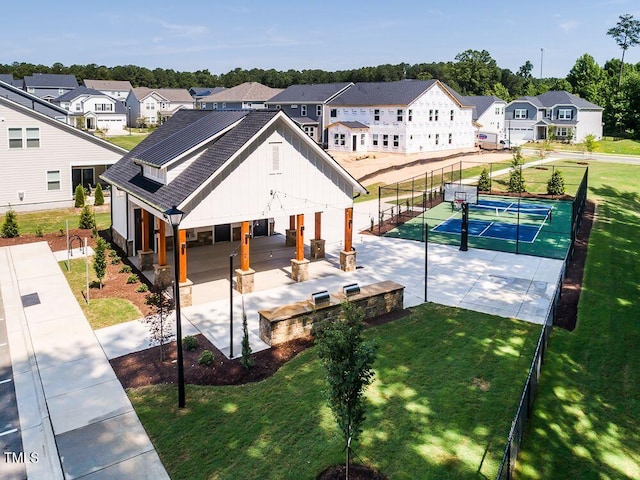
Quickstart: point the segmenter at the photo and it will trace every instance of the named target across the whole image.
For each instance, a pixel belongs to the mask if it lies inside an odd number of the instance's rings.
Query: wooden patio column
[[[356,253],[353,247],[352,241],[353,231],[353,207],[349,207],[345,209],[344,248],[340,253],[340,268],[344,271],[354,271],[356,268]]]
[[[285,242],[285,246],[295,246],[296,242],[296,216],[291,214],[289,220],[290,224],[288,229],[286,229]]]
[[[304,215],[299,213],[296,217],[295,244],[295,254],[296,258],[291,260],[292,270],[292,279],[298,282],[308,280],[308,268],[309,260],[304,258]]]
[[[150,228],[154,219],[146,209],[142,209],[141,222],[141,234],[142,247],[138,254],[139,267],[141,271],[151,270],[153,268],[154,258],[154,252],[151,247]]]
[[[180,269],[180,275],[179,282],[184,284],[187,280],[187,251],[186,230],[181,228],[178,232],[179,249]]]
[[[157,253],[158,263],[154,265],[154,273],[155,271],[154,283],[158,288],[163,289],[168,288],[172,283],[172,277],[171,266],[167,264],[166,247],[166,224],[164,220],[160,218],[157,219],[158,227],[158,251]]]
[[[311,256],[313,259],[324,258],[325,256],[325,240],[321,239],[321,234],[322,212],[315,212],[315,223],[314,238],[310,242]]]
[[[237,290],[241,293],[250,293],[254,291],[254,270],[250,268],[250,246],[249,242],[250,238],[250,221],[243,221],[241,225],[240,252],[240,268],[236,270],[236,282]]]

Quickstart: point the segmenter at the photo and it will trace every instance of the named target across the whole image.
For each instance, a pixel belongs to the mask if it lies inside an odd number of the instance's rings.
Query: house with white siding
[[[131,89],[125,101],[125,105],[127,116],[127,122],[130,127],[135,127],[142,123],[149,126],[162,124],[176,112],[183,109],[194,109],[194,101],[191,95],[187,89],[153,89],[145,87],[140,87]]]
[[[76,127],[90,131],[100,131],[107,135],[122,135],[127,133],[127,110],[122,102],[99,91],[83,86],[81,86],[55,99],[54,103],[64,108],[76,117]]]
[[[27,92],[48,101],[51,101],[60,96],[78,87],[78,83],[76,77],[70,74],[48,74],[36,73],[33,75],[23,77],[23,89]]]
[[[472,119],[473,106],[466,104],[465,99],[439,80],[402,80],[393,82],[356,83],[328,102],[328,149],[332,151],[361,153],[368,152],[418,153],[425,151],[442,151],[474,148],[475,132]]]
[[[88,88],[100,91],[104,94],[123,102],[125,101],[129,93],[133,88],[129,81],[107,80],[99,80],[85,79],[83,81],[83,85]]]
[[[594,136],[596,140],[601,140],[603,133],[603,127],[602,118],[603,108],[565,91],[549,91],[536,97],[527,96],[519,98],[509,103],[505,108],[506,135],[508,140],[513,144],[545,140],[552,136],[559,140],[564,140],[574,143],[583,142],[586,136],[590,134]]]
[[[226,110],[249,109],[262,109],[267,108],[266,103],[273,97],[283,91],[283,89],[272,88],[264,85],[258,82],[246,82],[234,87],[224,89],[203,97],[199,101],[199,105],[202,110]]]
[[[476,125],[478,134],[488,133],[497,134],[498,141],[505,140],[505,109],[507,102],[495,96],[462,96],[463,99],[466,104],[473,106],[472,119]]]
[[[99,175],[122,156],[126,150],[93,136],[57,119],[65,111],[48,103],[52,115],[47,114],[43,104],[47,102],[22,92],[25,97],[22,103],[0,94],[0,149],[3,153],[0,165],[0,213],[10,208],[17,211],[49,209],[72,206],[75,186],[79,184],[95,187]]]

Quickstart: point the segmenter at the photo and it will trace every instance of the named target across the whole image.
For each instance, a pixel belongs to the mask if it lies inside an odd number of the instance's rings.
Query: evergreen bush
[[[106,275],[107,266],[106,259],[106,241],[100,237],[97,238],[94,255],[94,260],[93,267],[100,284],[100,288],[102,288],[103,280]]]
[[[19,236],[19,228],[17,220],[17,216],[16,212],[10,209],[5,213],[5,220],[2,226],[2,236],[6,238],[14,238]]]
[[[196,337],[191,335],[190,335],[183,337],[183,346],[185,350],[187,350],[192,351],[197,349],[198,347],[198,342]]]
[[[80,184],[76,187],[74,196],[75,200],[75,206],[76,208],[80,208],[85,206],[86,199],[85,192],[84,188]]]
[[[555,170],[552,174],[547,184],[547,193],[551,195],[563,195],[565,192],[565,182],[562,174],[559,170]]]
[[[488,169],[484,168],[481,173],[479,178],[478,185],[478,190],[484,192],[489,192],[491,188],[491,181],[490,179]]]
[[[131,274],[127,279],[126,283],[129,284],[134,284],[138,282],[139,280],[139,278],[137,274]]]
[[[201,365],[210,365],[213,363],[214,359],[215,358],[213,353],[209,350],[204,350],[200,355],[198,359],[198,363]]]
[[[94,195],[94,204],[95,206],[99,206],[104,205],[104,196],[102,188],[100,183],[98,183],[95,190]]]
[[[79,228],[84,229],[91,229],[95,228],[95,218],[93,213],[89,205],[85,205],[82,209],[80,216],[79,223]],[[106,249],[106,244],[105,247]]]

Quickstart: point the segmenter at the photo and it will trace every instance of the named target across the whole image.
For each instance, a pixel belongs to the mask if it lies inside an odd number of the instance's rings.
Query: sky
[[[456,55],[467,50],[487,50],[500,67],[516,72],[528,60],[533,64],[534,77],[565,77],[580,56],[588,52],[602,67],[607,60],[620,57],[622,51],[606,32],[616,24],[620,15],[629,14],[640,20],[640,0],[553,0],[524,1],[410,0],[314,0],[157,0],[78,2],[63,0],[23,0],[19,2],[3,2],[0,35],[0,64],[19,62],[48,65],[98,64],[109,67],[132,64],[149,68],[162,68],[183,71],[209,70],[211,74],[222,74],[239,67],[284,70],[319,69],[333,71],[404,62],[410,64],[455,61]],[[640,63],[640,45],[627,50],[625,62]]]

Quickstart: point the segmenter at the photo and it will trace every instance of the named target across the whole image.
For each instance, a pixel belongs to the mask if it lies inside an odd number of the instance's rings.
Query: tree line
[[[0,73],[8,73],[19,79],[38,73],[73,74],[79,82],[85,79],[108,80],[128,80],[134,87],[143,86],[151,88],[232,87],[245,82],[258,82],[274,88],[285,88],[294,84],[310,84],[342,82],[382,82],[406,79],[438,79],[463,95],[494,95],[508,102],[522,96],[536,96],[550,90],[566,90],[604,108],[605,133],[620,136],[628,136],[640,139],[640,64],[624,64],[624,55],[629,48],[640,44],[640,22],[629,15],[621,15],[615,27],[607,31],[622,50],[622,59],[610,59],[601,67],[588,53],[579,57],[566,78],[533,78],[534,65],[528,60],[515,72],[501,68],[486,50],[467,50],[456,55],[455,61],[411,64],[405,63],[370,66],[347,70],[331,71],[316,69],[301,70],[249,69],[236,68],[220,75],[212,74],[207,69],[190,72],[159,68],[151,69],[134,65],[107,66],[94,64],[65,66],[59,62],[50,66],[19,62],[0,64]]]

